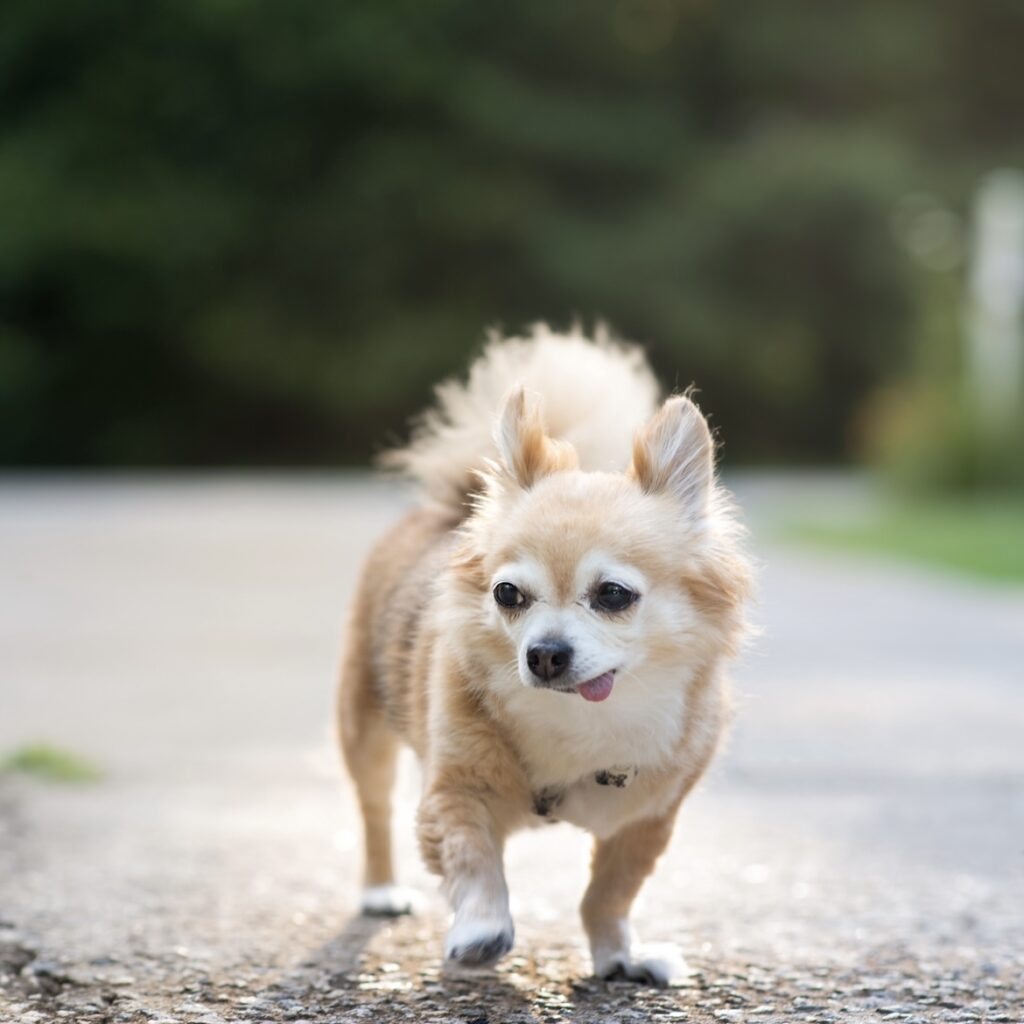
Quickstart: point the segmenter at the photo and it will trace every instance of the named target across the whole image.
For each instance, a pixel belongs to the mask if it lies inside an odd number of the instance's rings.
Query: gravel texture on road
[[[453,974],[440,963],[445,908],[417,858],[412,833],[417,783],[412,761],[403,765],[395,833],[403,880],[425,894],[419,915],[390,921],[358,918],[359,832],[352,797],[333,750],[331,704],[341,614],[366,547],[406,500],[396,488],[364,479],[241,479],[140,481],[6,480],[0,487],[0,755],[39,740],[90,759],[103,769],[102,781],[71,785],[0,775],[0,1021],[7,1022],[308,1022],[807,1021],[1024,1021],[1024,593],[862,560],[828,560],[773,546],[758,535],[773,494],[814,502],[814,482],[737,480],[764,569],[757,618],[764,632],[736,669],[737,718],[728,746],[682,813],[672,846],[641,897],[635,924],[645,942],[678,944],[693,970],[684,985],[663,991],[592,979],[576,909],[585,880],[586,838],[564,825],[546,826],[511,840],[507,861],[518,935],[513,953],[493,972]]]

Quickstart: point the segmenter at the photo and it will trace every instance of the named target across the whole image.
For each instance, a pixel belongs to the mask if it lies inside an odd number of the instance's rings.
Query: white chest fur
[[[678,786],[663,774],[639,769],[633,782],[628,786],[620,788],[602,784],[594,775],[582,778],[560,793],[552,794],[550,807],[544,817],[552,821],[564,821],[578,826],[600,838],[610,837],[626,823],[663,812],[678,791]]]
[[[512,740],[525,763],[532,787],[538,791],[550,787],[565,790],[580,780],[616,765],[632,765],[640,769],[665,767],[671,761],[683,731],[687,679],[630,674],[616,680],[612,694],[604,701],[591,704],[578,695],[524,686],[516,677],[501,681],[496,688]]]

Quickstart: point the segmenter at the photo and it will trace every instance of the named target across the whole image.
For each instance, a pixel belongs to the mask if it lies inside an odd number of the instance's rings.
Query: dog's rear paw
[[[512,949],[514,938],[514,930],[511,920],[505,922],[481,921],[470,920],[455,924],[448,933],[445,944],[445,952],[446,960],[467,967],[484,967],[492,965]]]
[[[417,891],[401,886],[387,884],[364,888],[361,897],[360,908],[363,915],[381,917],[395,917],[413,913],[418,909],[419,897]]]
[[[626,980],[662,988],[679,983],[691,973],[684,960],[674,947],[669,946],[658,948],[650,948],[642,955],[632,955],[627,951],[595,957],[595,974],[605,980]]]

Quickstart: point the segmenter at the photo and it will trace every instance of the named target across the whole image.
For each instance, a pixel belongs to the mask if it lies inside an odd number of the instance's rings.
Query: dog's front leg
[[[634,899],[670,839],[675,813],[674,806],[669,814],[636,822],[626,826],[610,838],[595,840],[591,878],[581,906],[581,913],[591,948],[595,974],[603,978],[619,977],[660,986],[665,986],[685,973],[685,965],[677,952],[668,950],[645,954],[634,948],[629,916]]]
[[[512,948],[514,933],[503,867],[503,837],[491,805],[497,794],[455,786],[440,785],[429,789],[421,805],[419,817],[419,834],[422,851],[429,867],[441,874],[455,916],[445,944],[445,958],[469,966],[486,966],[496,961]]]
[[[445,944],[446,958],[472,967],[493,963],[510,950],[514,935],[503,865],[504,840],[529,812],[531,796],[523,768],[496,722],[484,712],[470,682],[441,652],[435,663],[430,686],[429,752],[426,767],[426,785],[417,820],[421,852],[428,868],[441,876],[455,916]]]

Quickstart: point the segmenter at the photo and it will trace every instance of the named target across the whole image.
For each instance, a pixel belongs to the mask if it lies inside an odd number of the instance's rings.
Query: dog
[[[440,875],[454,915],[445,943],[445,958],[465,966],[489,966],[511,950],[514,932],[503,865],[504,840],[516,830],[554,820],[572,823],[594,835],[591,877],[580,907],[596,975],[666,985],[681,968],[674,957],[646,957],[632,942],[629,915],[634,898],[670,839],[677,810],[713,756],[730,712],[725,666],[742,644],[751,574],[731,501],[716,480],[714,443],[705,418],[689,396],[674,395],[658,406],[658,385],[641,351],[599,333],[594,339],[537,328],[525,339],[492,337],[465,380],[439,385],[436,405],[419,420],[409,444],[385,457],[420,483],[424,498],[372,550],[357,588],[341,669],[338,708],[341,746],[363,816],[365,845],[364,913],[395,914],[410,910],[405,891],[394,884],[389,801],[400,743],[411,745],[423,768],[423,788],[417,823],[420,850],[428,869]]]

